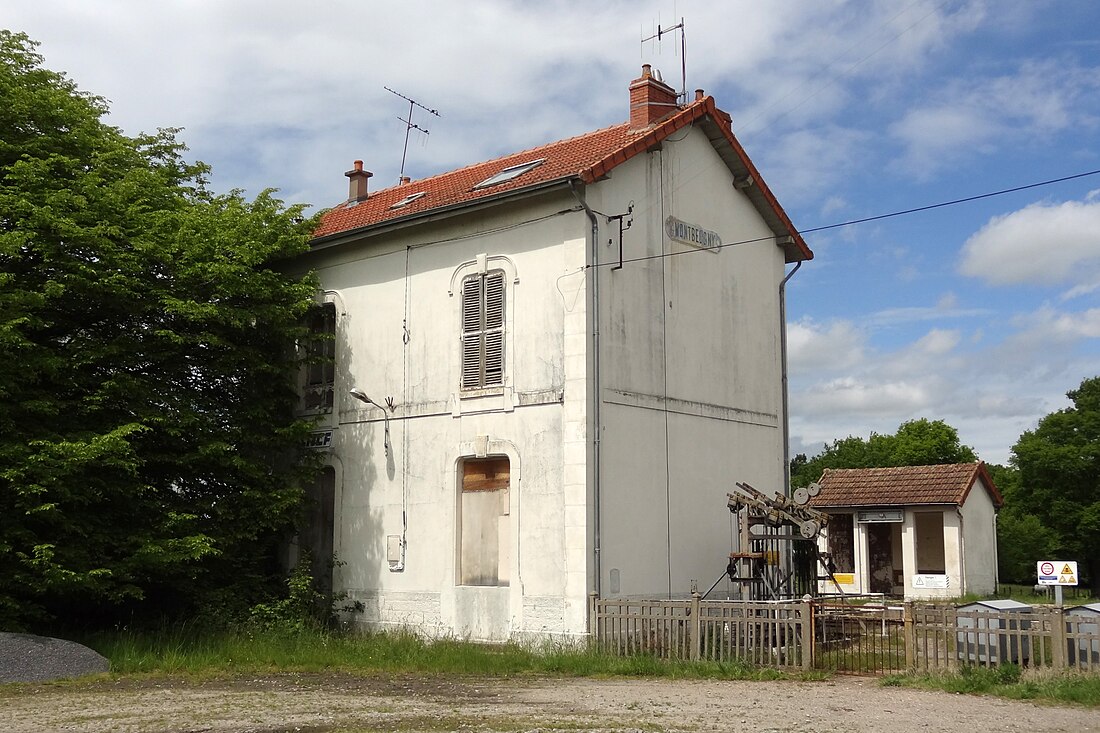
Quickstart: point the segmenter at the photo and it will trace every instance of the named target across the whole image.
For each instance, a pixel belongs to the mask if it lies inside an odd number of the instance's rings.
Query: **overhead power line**
[[[907,215],[961,204],[1078,179],[1100,174],[1100,169],[1080,173],[1009,188],[922,206],[883,214],[800,230],[800,234],[806,234]],[[600,263],[596,266],[614,266],[713,250],[689,249],[676,252],[668,252]],[[725,243],[714,249],[721,249],[739,245],[772,240],[774,236],[766,236]]]
[[[889,218],[946,207],[1044,186],[1100,174],[1100,169],[1006,189],[904,210],[812,228],[804,229],[800,233],[804,234]]]

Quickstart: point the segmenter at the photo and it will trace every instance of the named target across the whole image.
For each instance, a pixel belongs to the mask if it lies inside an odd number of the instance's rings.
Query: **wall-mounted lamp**
[[[386,456],[390,456],[390,438],[389,415],[395,408],[393,397],[385,397],[386,407],[372,400],[364,391],[356,387],[349,389],[349,394],[356,399],[367,404],[370,404],[382,410],[384,418],[384,447]]]

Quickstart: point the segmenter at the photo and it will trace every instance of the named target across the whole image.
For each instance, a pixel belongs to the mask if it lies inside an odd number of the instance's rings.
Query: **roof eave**
[[[657,123],[647,132],[581,172],[580,177],[586,183],[592,183],[606,176],[614,168],[639,154],[651,150],[680,129],[699,121],[707,137],[736,179],[751,181],[744,191],[776,237],[777,243],[784,251],[785,263],[791,263],[812,259],[814,255],[781,206],[732,132],[729,116],[717,108],[714,98],[709,97],[688,106]]]
[[[981,478],[993,504],[996,509],[1000,509],[1003,505],[1004,501],[1002,496],[993,481],[986,467],[985,461],[980,461],[976,466],[962,495],[959,502],[960,506],[964,503],[977,479]]]
[[[403,216],[340,231],[314,238],[310,243],[310,252],[338,246],[346,241],[382,234],[412,226],[443,219],[543,194],[553,189],[566,188],[570,181],[579,179],[579,175],[572,174],[520,188],[511,189],[469,201],[464,201],[408,214]]]
[[[905,507],[928,506],[955,507],[960,506],[956,501],[942,502],[901,501],[897,502],[883,501],[875,501],[877,502],[859,503],[835,503],[825,504],[811,503],[810,506],[815,509],[827,510],[832,509],[862,509],[880,507]]]
[[[728,115],[716,108],[713,98],[707,97],[708,114],[703,121],[704,131],[737,180],[745,180],[750,184],[742,189],[776,235],[778,244],[783,248],[786,264],[813,259],[814,255],[732,131],[731,121]]]

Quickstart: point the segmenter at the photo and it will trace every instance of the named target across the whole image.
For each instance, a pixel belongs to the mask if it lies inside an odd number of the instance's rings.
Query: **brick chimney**
[[[630,103],[630,125],[632,129],[644,128],[678,109],[676,92],[666,84],[655,77],[649,64],[643,64],[641,77],[631,82],[629,87]]]
[[[353,164],[353,169],[344,173],[349,179],[349,202],[360,202],[368,199],[368,179],[373,176],[372,172],[363,170],[363,160],[355,160]]]

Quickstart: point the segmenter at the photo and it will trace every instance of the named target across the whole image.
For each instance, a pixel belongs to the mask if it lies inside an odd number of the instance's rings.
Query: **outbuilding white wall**
[[[996,592],[997,578],[996,508],[990,495],[981,478],[978,478],[959,510],[963,540],[963,555],[964,593],[986,595]]]

